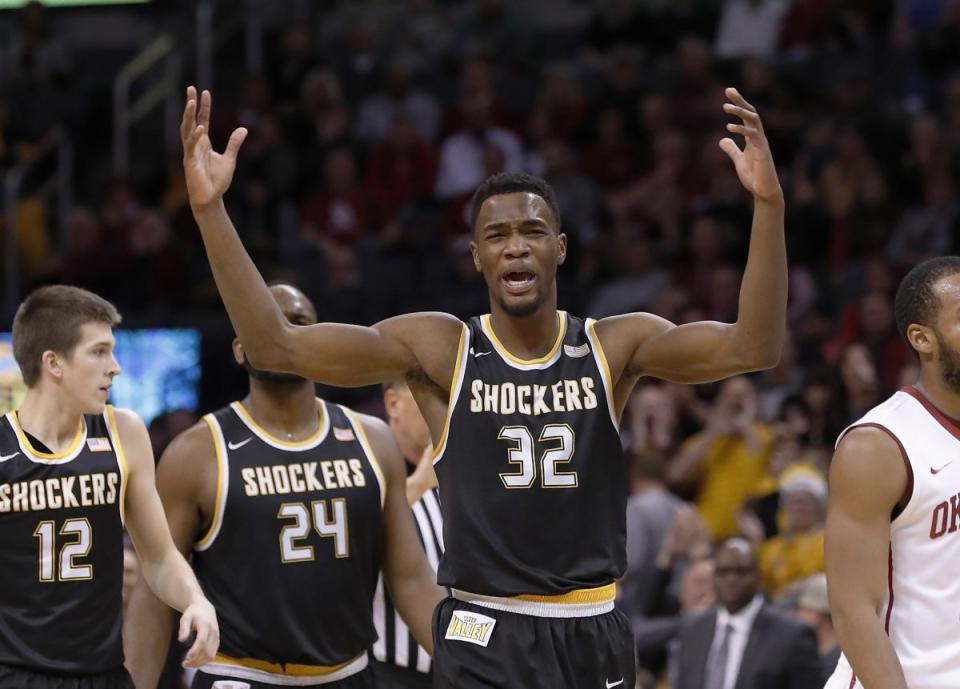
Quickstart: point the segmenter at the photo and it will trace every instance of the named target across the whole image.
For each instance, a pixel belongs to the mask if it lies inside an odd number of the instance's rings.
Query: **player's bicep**
[[[826,563],[831,603],[839,614],[868,606],[877,613],[887,594],[887,586],[891,514],[903,496],[907,485],[907,472],[899,446],[885,431],[870,426],[851,430],[840,443],[832,461],[830,473],[830,489],[826,525]]]
[[[349,387],[369,385],[403,378],[410,372],[416,370],[438,370],[435,352],[436,344],[447,345],[439,351],[450,350],[455,355],[456,340],[444,335],[455,327],[459,338],[459,321],[448,315],[422,313],[395,317],[369,327],[345,324],[327,323],[305,326],[287,325],[284,337],[284,354],[275,369],[293,373],[328,384]]]
[[[637,313],[606,319],[597,325],[606,350],[627,347],[626,364],[623,370],[629,375],[652,376],[677,383],[703,383],[725,378],[751,369],[748,359],[749,352],[737,345],[734,325],[711,321],[703,321],[680,325],[651,314]]]
[[[142,420],[131,412],[118,409],[116,413],[121,442],[128,469],[128,483],[125,498],[126,525],[141,561],[147,566],[161,558],[170,544],[170,536],[166,524],[163,508],[156,490],[154,459],[149,437]]]
[[[161,456],[156,471],[156,485],[173,541],[180,552],[187,556],[205,524],[205,519],[212,517],[212,505],[205,505],[204,502],[212,502],[213,495],[208,500],[204,494],[204,485],[213,489],[216,485],[216,451],[210,430],[205,423],[201,422],[175,438]]]

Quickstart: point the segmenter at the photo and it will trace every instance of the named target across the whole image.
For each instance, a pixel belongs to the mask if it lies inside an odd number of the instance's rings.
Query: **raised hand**
[[[208,90],[203,91],[198,102],[197,89],[191,85],[187,90],[187,98],[180,129],[184,154],[183,161],[186,184],[191,205],[195,209],[201,209],[219,201],[229,186],[235,170],[237,154],[248,132],[245,128],[238,128],[231,135],[225,150],[222,154],[214,151],[209,138],[209,126],[211,107],[211,96]]]
[[[719,143],[720,148],[728,155],[734,164],[741,183],[749,191],[759,200],[770,202],[783,202],[783,195],[772,156],[757,109],[749,104],[735,88],[727,88],[724,93],[731,102],[725,103],[723,107],[725,113],[741,118],[743,124],[727,123],[727,131],[745,136],[746,146],[742,151],[732,139],[724,138]]]

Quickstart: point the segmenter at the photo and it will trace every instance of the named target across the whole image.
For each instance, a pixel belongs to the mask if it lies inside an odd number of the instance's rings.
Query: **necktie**
[[[710,656],[705,689],[724,689],[724,684],[728,661],[730,642],[733,629],[732,625],[728,623],[723,627],[720,643],[716,648],[716,652]]]

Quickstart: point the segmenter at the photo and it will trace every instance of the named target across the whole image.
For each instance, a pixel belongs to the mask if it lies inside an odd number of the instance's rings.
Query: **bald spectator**
[[[779,612],[765,601],[761,593],[756,550],[746,539],[727,540],[718,551],[714,562],[718,608],[684,622],[680,632],[674,689],[821,689],[824,678],[813,629]]]

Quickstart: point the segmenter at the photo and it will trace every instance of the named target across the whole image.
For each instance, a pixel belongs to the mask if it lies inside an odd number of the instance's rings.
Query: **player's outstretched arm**
[[[164,452],[158,465],[156,479],[157,488],[175,546],[184,557],[188,555],[203,526],[202,520],[210,518],[212,510],[206,503],[212,503],[215,497],[216,473],[215,449],[209,428],[201,422],[176,437]],[[173,622],[173,610],[155,596],[142,575],[131,595],[124,621],[124,647],[127,667],[137,689],[152,689],[157,686],[169,648],[171,626]]]
[[[864,689],[907,689],[903,671],[884,627],[883,606],[887,594],[890,539],[890,515],[903,496],[907,486],[907,472],[897,443],[880,428],[864,427],[851,430],[839,444],[832,461],[826,527],[826,568],[831,614],[840,644]]]
[[[181,128],[184,172],[192,210],[200,229],[217,286],[236,332],[252,365],[260,369],[293,373],[329,384],[344,386],[359,386],[403,378],[412,371],[423,370],[438,386],[450,385],[461,324],[447,314],[414,314],[386,321],[371,328],[338,324],[296,326],[288,323],[242,244],[225,210],[223,196],[232,180],[239,150],[248,132],[242,127],[233,132],[223,153],[213,150],[208,134],[212,99],[208,90],[199,95],[192,85],[188,90]],[[419,346],[426,333],[442,350],[453,354],[438,362]]]
[[[383,567],[385,584],[399,612],[419,644],[433,655],[432,616],[435,608],[446,595],[446,591],[436,583],[436,576],[428,562],[414,525],[412,513],[407,501],[405,461],[386,423],[379,419],[363,415],[361,421],[385,476],[387,487],[383,516],[386,534],[385,558]]]
[[[126,524],[140,560],[143,578],[156,596],[168,606],[182,613],[178,638],[184,642],[194,631],[197,636],[184,661],[185,667],[200,667],[213,659],[219,645],[219,630],[215,611],[203,594],[191,568],[175,545],[164,514],[164,509],[156,489],[154,461],[148,434],[142,420],[130,411],[117,409],[116,413],[121,442],[128,466],[127,489],[125,499]]]
[[[784,199],[770,149],[757,111],[734,88],[727,88],[724,112],[741,119],[741,123],[727,125],[728,131],[744,136],[747,145],[742,152],[732,139],[724,138],[718,145],[732,160],[742,185],[753,195],[754,210],[748,259],[741,284],[738,315],[736,323],[700,322],[678,326],[650,314],[631,314],[605,319],[597,327],[615,378],[650,375],[681,383],[705,382],[774,366],[779,360],[786,332],[787,266],[784,233]]]

